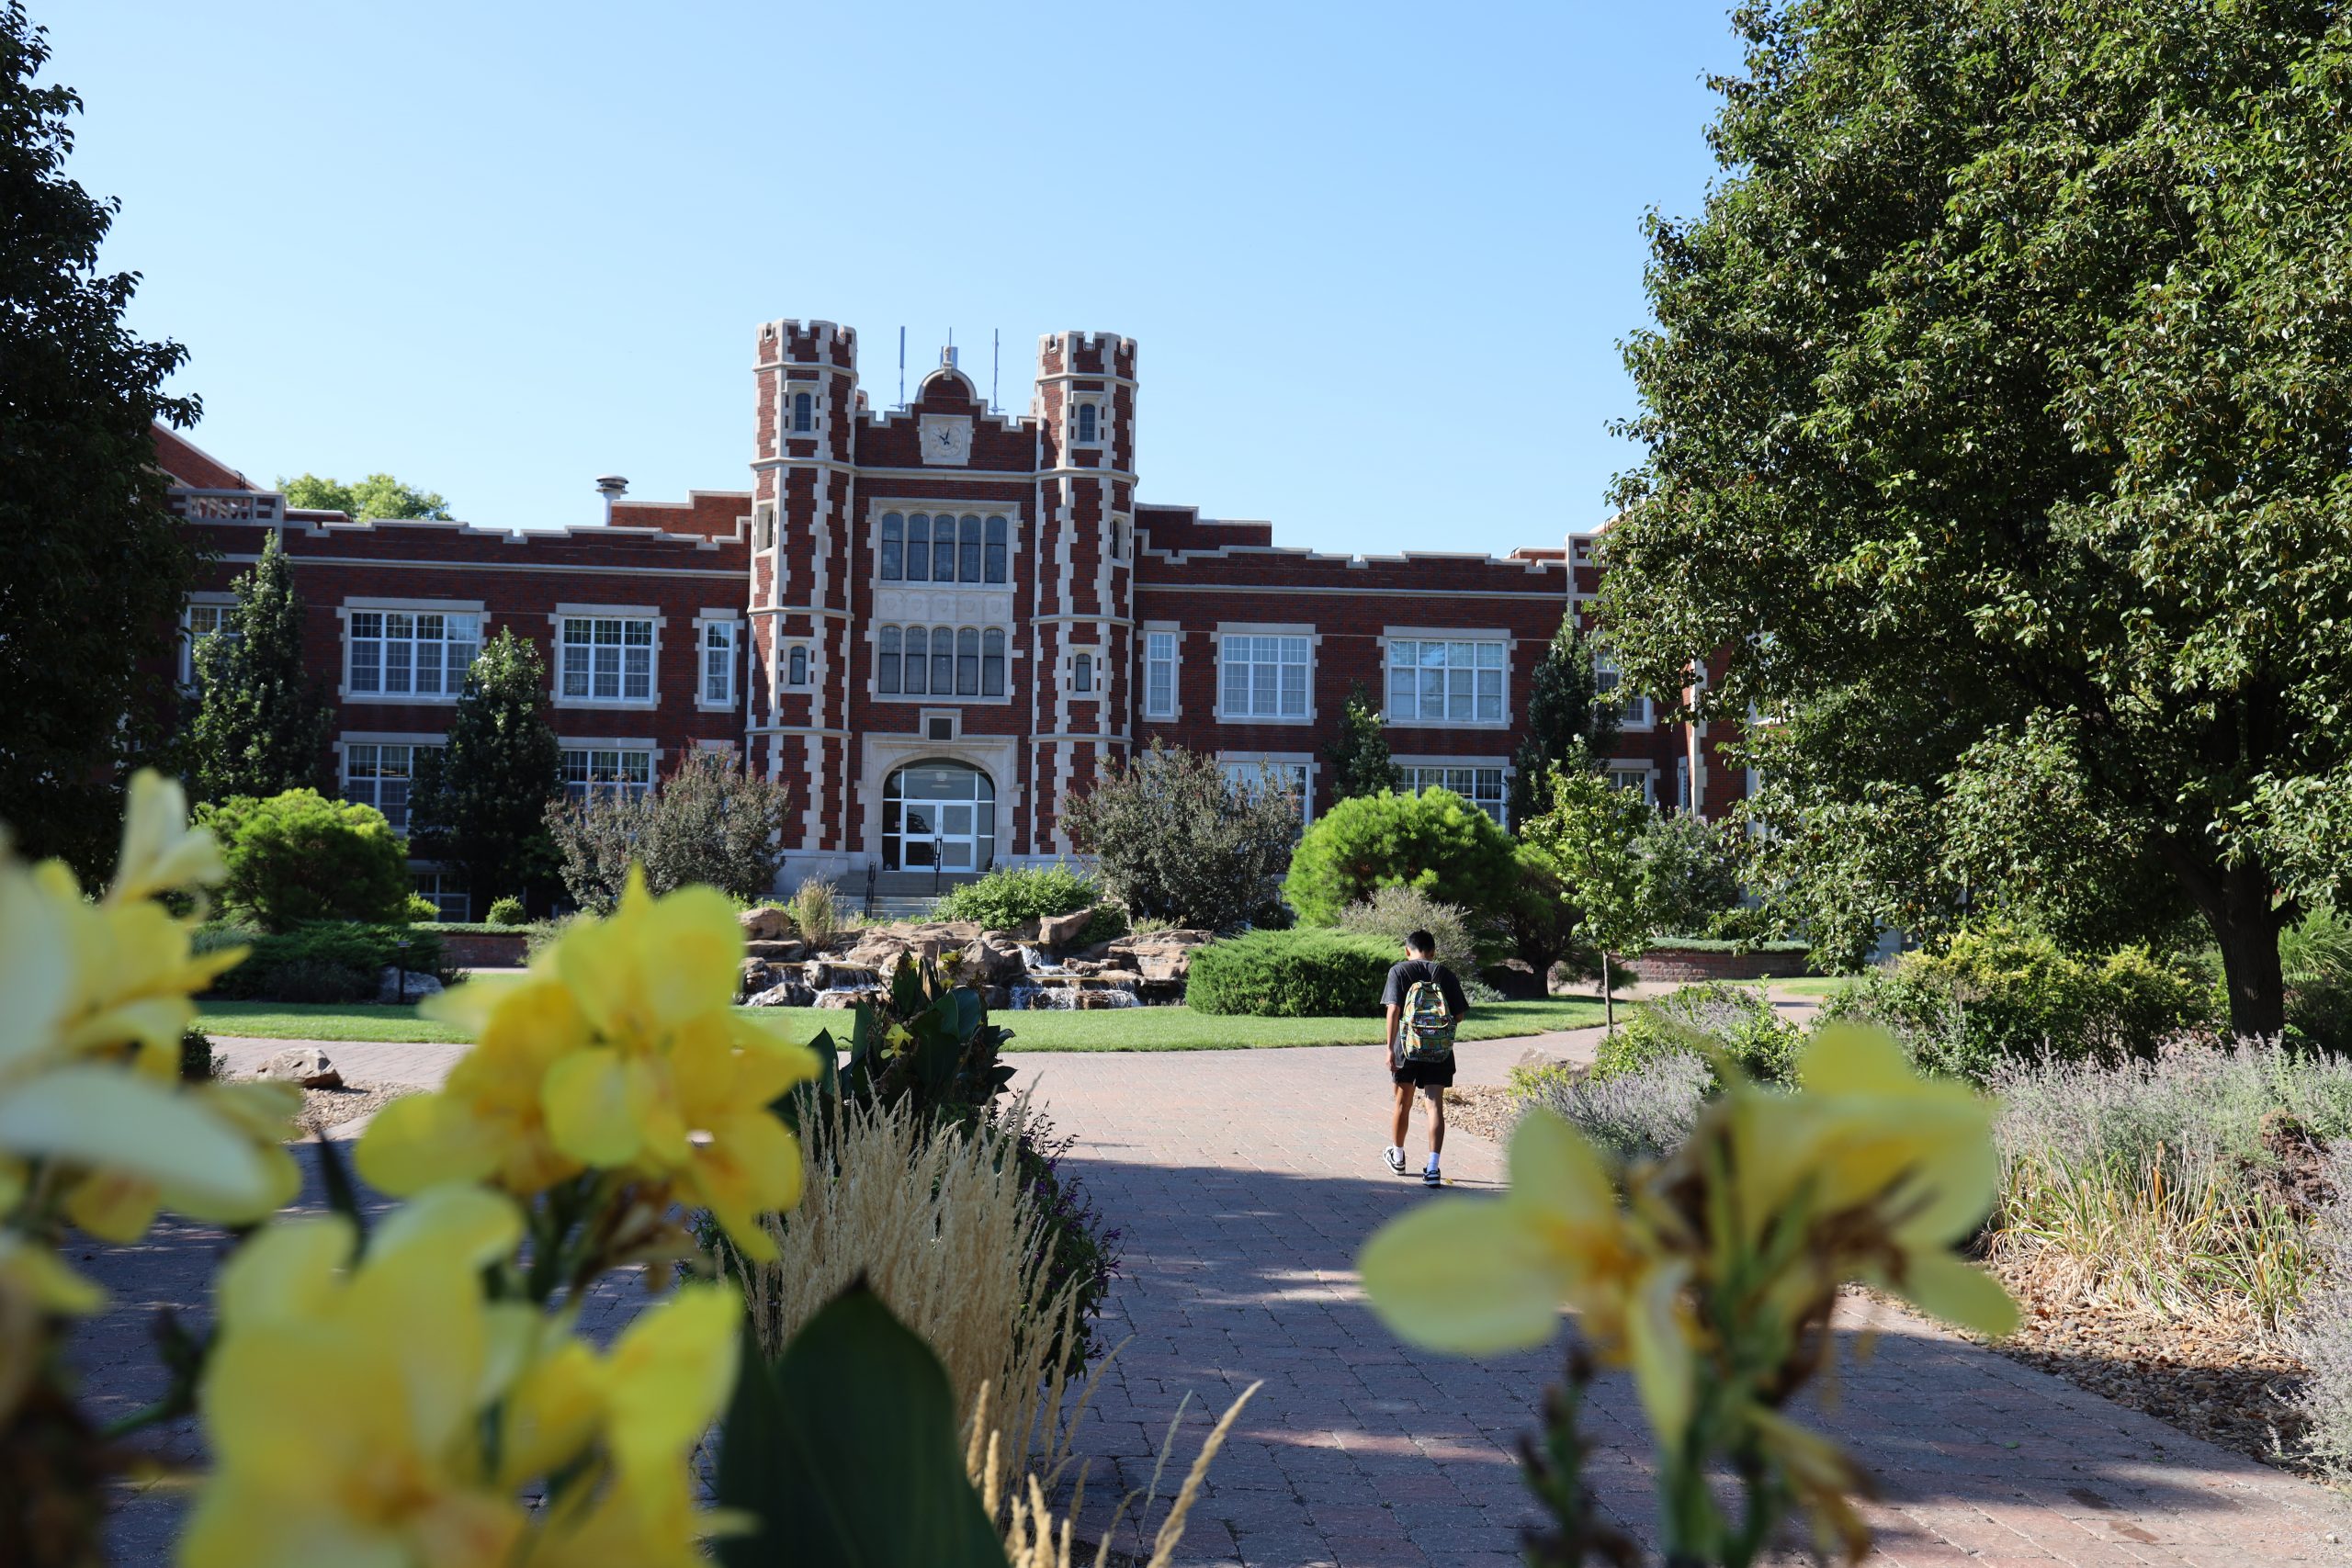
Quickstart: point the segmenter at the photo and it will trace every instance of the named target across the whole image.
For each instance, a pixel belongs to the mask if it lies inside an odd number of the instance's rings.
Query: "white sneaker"
[[[1400,1147],[1389,1146],[1384,1150],[1384,1157],[1392,1173],[1401,1175],[1406,1174],[1407,1165],[1404,1152]]]
[[[1433,1188],[1442,1186],[1442,1179],[1440,1168],[1435,1165],[1427,1166],[1422,1174],[1422,1181],[1425,1186]]]

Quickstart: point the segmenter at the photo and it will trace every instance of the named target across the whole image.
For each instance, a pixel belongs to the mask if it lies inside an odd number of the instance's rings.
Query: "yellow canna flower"
[[[180,784],[152,770],[140,770],[130,780],[122,840],[107,897],[115,901],[144,901],[160,893],[217,885],[227,876],[226,865],[217,840],[208,829],[190,826],[185,792]]]
[[[1587,1334],[1605,1360],[1632,1366],[1646,1409],[1661,1432],[1678,1429],[1688,1417],[1692,1388],[1690,1325],[1679,1298],[1689,1266],[1664,1251],[1649,1230],[1622,1207],[1608,1165],[1589,1141],[1559,1117],[1539,1108],[1523,1116],[1508,1148],[1510,1186],[1501,1200],[1455,1196],[1423,1203],[1378,1231],[1360,1255],[1359,1269],[1374,1310],[1402,1339],[1427,1348],[1470,1356],[1530,1348],[1553,1336],[1565,1305],[1580,1311]]]
[[[732,1237],[754,1258],[775,1255],[757,1216],[797,1202],[801,1171],[797,1142],[768,1108],[792,1087],[818,1076],[816,1054],[732,1007],[743,939],[728,901],[709,888],[686,888],[655,900],[634,873],[613,918],[578,924],[522,980],[492,987],[474,981],[428,1001],[430,1014],[471,1031],[480,1042],[437,1094],[401,1100],[381,1111],[360,1144],[359,1170],[375,1185],[398,1193],[453,1177],[492,1180],[514,1194],[531,1195],[589,1168],[677,1188],[683,1199],[709,1208]]]
[[[515,1316],[495,1313],[482,1299],[480,1270],[519,1241],[523,1220],[509,1200],[480,1189],[451,1185],[421,1194],[379,1226],[365,1261],[351,1267],[355,1231],[340,1215],[292,1222],[266,1230],[223,1266],[217,1288],[220,1324],[198,1396],[215,1463],[179,1549],[182,1568],[306,1568],[329,1562],[394,1568],[493,1568],[510,1562],[526,1519],[512,1491],[488,1477],[481,1445],[482,1416],[512,1372]]]
[[[293,1134],[292,1120],[301,1106],[300,1091],[291,1084],[253,1081],[200,1085],[184,1097],[245,1138],[264,1169],[266,1186],[256,1201],[223,1201],[217,1192],[167,1184],[113,1165],[95,1168],[73,1185],[65,1199],[65,1215],[81,1228],[104,1239],[127,1242],[144,1235],[159,1209],[166,1207],[197,1219],[229,1225],[254,1224],[293,1200],[302,1185],[299,1166],[284,1142]]]
[[[19,1233],[0,1229],[0,1431],[5,1431],[25,1391],[40,1372],[51,1348],[40,1326],[43,1318],[56,1314],[87,1314],[104,1305],[105,1292],[79,1276],[38,1242]]]

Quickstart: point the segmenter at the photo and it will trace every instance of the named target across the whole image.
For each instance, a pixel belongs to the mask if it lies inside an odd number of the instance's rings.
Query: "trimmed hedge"
[[[1806,942],[1784,940],[1748,942],[1720,938],[1672,935],[1653,937],[1647,944],[1650,951],[1668,950],[1714,953],[1741,954],[1755,953],[1804,954],[1811,950]]]
[[[232,927],[210,926],[198,934],[197,946],[205,951],[243,944],[252,949],[243,963],[216,978],[208,995],[224,999],[329,1003],[375,1000],[382,969],[397,965],[401,956],[397,943],[407,939],[406,967],[412,973],[435,975],[447,982],[440,940],[429,928],[394,924],[309,921],[282,933],[260,934]]]
[[[1319,927],[1282,931],[1260,931],[1207,944],[1194,952],[1190,967],[1186,1000],[1195,1012],[1276,1017],[1370,1016],[1376,1013],[1387,971],[1399,956],[1390,943],[1373,938]]]

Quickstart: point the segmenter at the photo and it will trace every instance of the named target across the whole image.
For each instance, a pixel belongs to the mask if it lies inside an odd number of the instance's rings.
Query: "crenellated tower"
[[[1072,848],[1058,820],[1058,803],[1127,757],[1132,743],[1135,538],[1136,348],[1134,340],[1109,333],[1066,332],[1041,336],[1033,413],[1039,428],[1038,521],[1035,548],[1035,610],[1031,619],[1031,728],[1036,783],[1032,791],[1028,840],[1034,853],[1066,852]]]
[[[851,852],[850,795],[854,771],[848,704],[852,624],[853,510],[859,406],[855,330],[822,321],[779,320],[762,324],[755,344],[757,409],[750,613],[752,650],[746,741],[747,765],[788,786],[793,798],[786,838],[804,853],[847,854]]]

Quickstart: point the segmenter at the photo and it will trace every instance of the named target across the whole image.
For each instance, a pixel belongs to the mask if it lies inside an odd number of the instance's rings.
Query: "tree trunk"
[[[1605,948],[1601,950],[1601,986],[1605,1017],[1605,1037],[1614,1038],[1613,987],[1610,955]]]
[[[2212,933],[2223,963],[2232,1033],[2241,1036],[2277,1037],[2284,1029],[2284,986],[2278,939],[2284,921],[2274,902],[2271,879],[2257,862],[2233,867],[2175,865],[2175,870]]]

